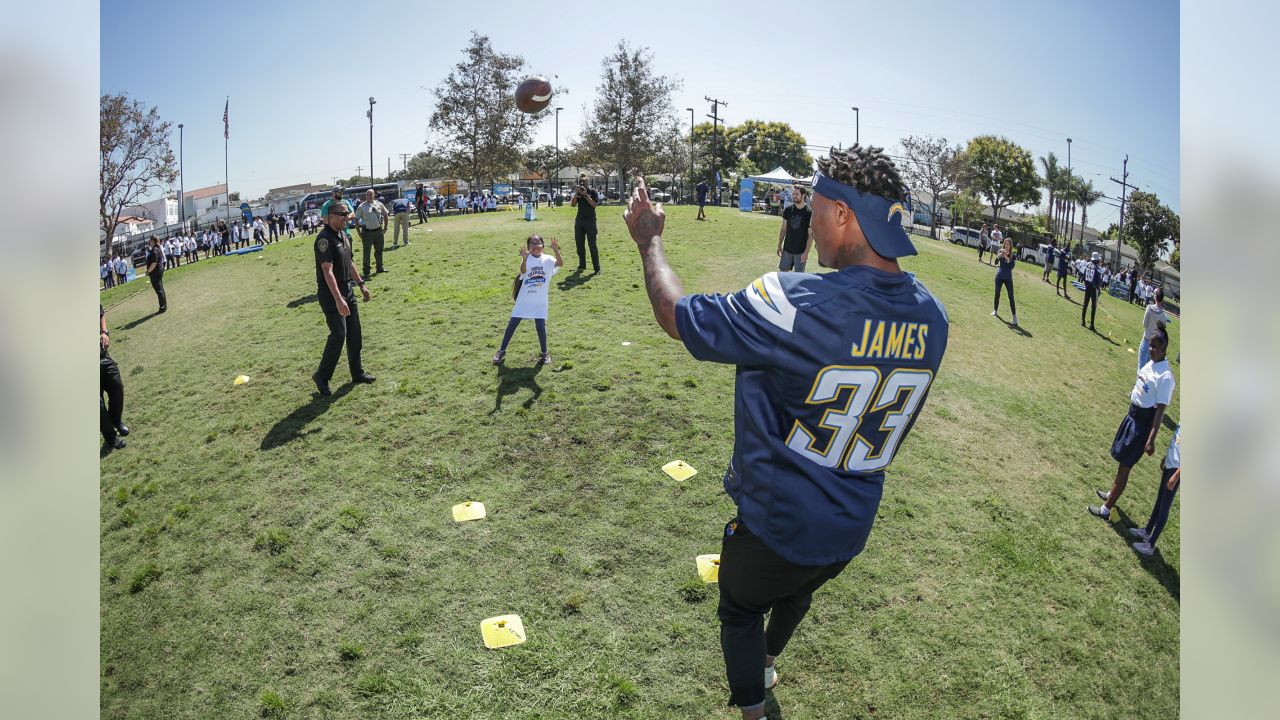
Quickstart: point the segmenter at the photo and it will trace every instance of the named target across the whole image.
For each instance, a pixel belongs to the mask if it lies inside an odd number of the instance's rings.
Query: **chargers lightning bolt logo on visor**
[[[895,214],[899,215],[900,222],[906,212],[902,202],[895,202],[890,207],[886,218],[886,222],[892,220]]]

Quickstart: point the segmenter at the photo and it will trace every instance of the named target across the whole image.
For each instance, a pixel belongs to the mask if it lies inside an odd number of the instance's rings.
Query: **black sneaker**
[[[123,438],[117,437],[107,445],[113,449],[124,449],[127,445],[126,441]]]
[[[122,424],[117,427],[117,431],[120,436],[128,436],[130,433],[130,429]]]
[[[367,372],[363,372],[352,377],[353,383],[367,384],[371,384],[375,382],[376,378]]]
[[[328,383],[320,380],[317,374],[313,374],[312,378],[316,386],[318,393],[323,396],[330,396],[331,392]]]

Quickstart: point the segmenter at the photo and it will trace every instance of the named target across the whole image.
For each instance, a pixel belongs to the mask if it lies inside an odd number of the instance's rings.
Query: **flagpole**
[[[229,183],[229,95],[224,109],[224,175],[227,219],[225,220],[229,228],[230,225]]]

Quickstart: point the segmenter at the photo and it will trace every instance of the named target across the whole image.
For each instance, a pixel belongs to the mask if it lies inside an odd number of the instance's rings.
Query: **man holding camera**
[[[597,245],[597,236],[596,209],[599,203],[599,194],[588,186],[586,173],[580,175],[576,191],[571,201],[571,206],[578,208],[575,223],[575,241],[579,260],[578,271],[583,272],[586,267],[586,247],[584,242],[589,245],[594,274],[600,274],[600,266]]]

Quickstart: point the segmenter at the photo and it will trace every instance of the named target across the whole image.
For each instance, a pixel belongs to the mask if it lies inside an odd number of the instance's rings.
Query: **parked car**
[[[649,192],[649,197],[652,201],[661,202],[670,202],[671,195],[665,191],[656,189]]]
[[[981,240],[981,235],[979,231],[971,228],[958,226],[949,230],[948,237],[951,243],[962,244],[968,247],[977,248]]]
[[[1051,245],[1041,243],[1034,247],[1024,246],[1019,249],[1019,258],[1027,262],[1034,263],[1043,266],[1045,259],[1051,250]]]

